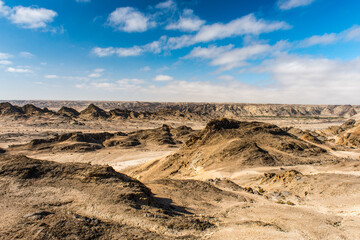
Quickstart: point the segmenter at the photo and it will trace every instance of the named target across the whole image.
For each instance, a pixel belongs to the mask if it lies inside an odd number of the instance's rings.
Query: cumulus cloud
[[[45,28],[49,23],[53,22],[55,17],[58,15],[55,11],[48,9],[43,8],[31,7],[17,6],[12,8],[8,6],[6,6],[4,2],[0,0],[0,17],[5,17],[13,23],[20,26],[20,27],[32,29]],[[56,29],[52,29],[51,31],[56,31]]]
[[[48,79],[56,79],[60,77],[56,75],[55,75],[45,75],[44,77]]]
[[[229,70],[237,67],[241,67],[247,65],[247,60],[260,55],[263,54],[270,52],[273,48],[269,45],[265,44],[255,44],[257,45],[245,46],[247,47],[233,49],[220,55],[212,60],[210,65],[216,66],[220,66],[222,71],[223,70]]]
[[[218,46],[212,45],[208,47],[196,47],[186,56],[183,58],[195,58],[208,59],[212,59],[217,57],[225,53],[231,51],[229,50],[233,49],[234,45],[230,44],[231,45],[216,47]]]
[[[360,41],[360,27],[356,25],[348,29],[343,31],[339,33],[326,33],[322,35],[315,35],[298,42],[297,47],[308,47],[316,45],[327,45],[336,43],[340,41]]]
[[[119,31],[130,32],[144,32],[153,27],[157,24],[149,18],[151,17],[146,16],[141,12],[134,8],[130,7],[124,7],[122,8],[118,8],[113,12],[109,15],[108,20],[109,24]]]
[[[113,82],[93,82],[80,84],[74,85],[78,88],[82,88],[84,89],[89,88],[101,90],[114,91],[122,91],[137,90],[142,88],[141,86],[145,81],[141,79],[133,78],[124,78]]]
[[[119,48],[115,49],[116,56],[117,55],[123,57],[136,56],[141,55],[143,53],[144,49],[138,46],[133,46],[135,47],[127,48]]]
[[[152,69],[148,66],[146,66],[140,69],[140,71],[142,71],[146,72],[151,70]]]
[[[27,58],[33,58],[35,55],[29,52],[21,52],[18,54],[22,57]]]
[[[27,68],[18,68],[8,67],[6,71],[12,73],[32,73],[32,70]]]
[[[0,65],[10,65],[13,63],[11,61],[7,60],[0,60]]]
[[[135,78],[124,78],[122,79],[117,81],[117,83],[122,84],[130,84],[128,83],[135,85],[143,84],[145,81],[143,79]]]
[[[223,23],[217,23],[210,25],[203,25],[198,32],[194,35],[183,35],[179,37],[173,37],[169,38],[167,42],[166,47],[170,49],[178,49],[190,46],[198,43],[202,43],[214,41],[232,37],[254,35],[259,35],[263,33],[267,33],[279,30],[286,30],[291,28],[291,26],[285,22],[281,21],[268,21],[261,19],[257,19],[253,14],[249,14],[225,24]]]
[[[98,78],[102,76],[102,74],[105,70],[100,68],[99,69],[95,69],[92,73],[88,75],[88,77],[93,78]]]
[[[162,37],[157,41],[155,41],[145,45],[139,46],[135,46],[128,48],[116,48],[112,47],[104,48],[96,47],[92,49],[92,54],[99,57],[104,57],[116,55],[120,57],[124,57],[137,56],[142,55],[142,54],[147,52],[156,53],[160,53],[162,50],[167,38],[166,37]]]
[[[131,92],[131,97],[137,100],[150,101],[191,101],[214,102],[242,102],[265,103],[308,104],[358,104],[358,93],[360,90],[360,58],[349,61],[334,60],[325,58],[317,58],[306,56],[282,54],[265,61],[257,67],[249,68],[246,73],[267,77],[261,85],[251,84],[242,82],[230,75],[222,75],[218,77],[218,81],[178,81],[173,79],[169,81],[165,81],[160,85],[154,85],[150,82],[146,82],[140,79],[122,79],[117,81],[97,82],[87,82],[80,86],[84,88],[95,88],[101,90],[114,92],[114,96],[125,95]],[[166,80],[171,78],[159,77],[157,79]]]
[[[235,79],[233,76],[229,75],[222,75],[218,77],[219,80],[230,81],[234,81]]]
[[[290,100],[291,102],[306,103],[355,103],[357,98],[357,93],[360,89],[360,58],[349,61],[332,60],[325,58],[315,58],[292,55],[285,55],[276,59],[266,61],[261,65],[255,69],[255,72],[270,74],[272,79],[276,83],[279,93],[286,99]]]
[[[111,56],[116,54],[121,57],[126,56],[137,56],[147,52],[158,53],[165,50],[165,51],[179,49],[201,43],[224,39],[230,37],[253,35],[257,35],[278,30],[285,30],[290,28],[291,26],[284,22],[274,21],[267,21],[262,19],[258,19],[252,14],[237,19],[225,24],[221,23],[218,23],[210,25],[203,25],[197,33],[192,35],[184,35],[177,37],[171,37],[163,36],[157,41],[141,46],[134,46],[130,48],[113,48],[115,47],[101,48],[97,47],[92,50],[93,54],[100,57]],[[122,54],[122,52],[127,53],[128,50],[132,54]]]
[[[309,5],[315,1],[316,0],[279,0],[278,3],[278,7],[283,10],[287,10],[303,6],[305,6]]]
[[[137,46],[132,46],[134,47],[126,48],[112,48],[114,47],[105,48],[95,47],[92,51],[93,54],[99,57],[104,57],[109,56],[116,55],[120,57],[138,56],[142,54],[143,53],[143,49],[141,47]]]
[[[344,32],[344,39],[348,41],[355,40],[359,41],[360,39],[360,27],[356,25],[351,28],[345,31]]]
[[[261,86],[252,85],[238,81],[215,82],[187,81],[174,81],[170,82],[164,86],[147,89],[144,89],[142,94],[154,97],[161,96],[162,99],[156,100],[189,101],[247,102],[264,103],[283,103],[288,104],[292,103],[315,104],[357,104],[358,100],[358,93],[360,90],[360,59],[356,59],[351,61],[340,61],[323,58],[312,58],[300,56],[293,56],[285,55],[266,62],[255,71],[255,73],[265,73],[270,75],[268,84]]]
[[[166,27],[167,30],[178,30],[186,32],[191,32],[198,31],[201,27],[201,26],[205,24],[205,21],[200,19],[198,16],[194,15],[193,10],[189,9],[185,9],[182,14],[180,16],[178,21],[168,24]]]
[[[172,0],[166,0],[168,1],[161,2],[156,5],[155,4],[155,8],[160,9],[172,9],[176,8],[176,3]]]
[[[11,8],[5,5],[5,3],[1,0],[0,1],[0,18],[1,16],[5,16],[5,17],[9,15],[11,11]]]
[[[12,57],[13,56],[7,53],[1,53],[0,51],[0,60],[8,59]]]
[[[58,15],[55,11],[43,8],[37,8],[29,7],[17,6],[12,9],[10,14],[8,18],[11,22],[20,26],[24,28],[36,29],[37,28],[44,28],[48,25],[46,24],[53,22],[55,17]]]
[[[316,35],[311,37],[304,40],[300,42],[299,46],[302,47],[308,47],[316,45],[326,45],[334,43],[338,41],[339,40],[339,36],[337,34],[333,33],[329,34],[319,35]]]
[[[92,53],[97,56],[99,57],[103,57],[110,56],[115,54],[115,48],[111,47],[105,48],[96,47],[92,49]]]
[[[197,47],[192,50],[185,58],[187,59],[192,58],[197,58],[211,60],[209,65],[220,67],[220,71],[230,70],[231,69],[241,67],[248,65],[248,61],[253,60],[260,59],[270,55],[275,55],[281,53],[281,50],[286,47],[286,43],[280,41],[276,44],[272,46],[267,44],[256,44],[243,47],[239,48],[233,48],[233,45],[222,46],[218,47],[217,46],[203,47]]]
[[[268,21],[261,19],[257,19],[254,14],[250,14],[234,20],[226,24],[220,23],[216,23],[211,25],[207,25],[203,26],[200,30],[194,37],[194,42],[206,42],[232,37],[251,34],[252,35],[258,35],[279,30],[285,30],[291,28],[290,24],[280,21]]]
[[[158,75],[152,79],[155,81],[162,82],[164,82],[170,81],[174,80],[174,78],[168,75]]]

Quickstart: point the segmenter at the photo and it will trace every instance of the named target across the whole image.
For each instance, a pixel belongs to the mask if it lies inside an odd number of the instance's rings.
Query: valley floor
[[[202,228],[197,225],[179,227],[178,223],[165,227],[164,222],[156,219],[156,214],[142,213],[131,221],[120,220],[111,215],[111,211],[104,211],[97,207],[98,202],[91,202],[91,206],[85,206],[84,199],[78,212],[74,203],[60,207],[66,211],[71,211],[87,217],[118,224],[126,224],[124,231],[133,232],[136,228],[140,235],[123,235],[124,239],[209,239],[360,239],[360,150],[355,149],[335,150],[329,148],[329,152],[340,160],[322,164],[287,165],[281,166],[245,167],[231,170],[227,169],[198,170],[196,175],[184,178],[180,177],[161,179],[145,179],[133,174],[132,169],[138,165],[164,158],[179,150],[181,144],[167,145],[148,144],[143,146],[123,148],[104,148],[96,151],[84,152],[63,152],[20,150],[6,149],[9,145],[26,143],[36,138],[45,139],[50,138],[57,134],[80,131],[85,133],[104,132],[129,132],[160,127],[165,123],[175,128],[184,125],[191,127],[197,132],[207,124],[202,122],[151,121],[147,122],[135,121],[104,122],[90,121],[82,125],[38,119],[20,122],[0,119],[0,148],[7,150],[6,156],[22,154],[30,158],[67,164],[78,163],[89,163],[93,165],[109,165],[117,171],[138,179],[150,189],[159,204],[168,205],[180,209],[197,219],[206,219],[211,226]],[[32,204],[30,209],[24,207],[25,211],[30,211],[34,208],[45,209],[50,208],[48,202],[44,205],[36,199],[28,199],[29,193],[23,190],[26,183],[21,183],[6,177],[1,177],[0,182],[5,190],[1,191],[0,210],[3,214],[0,226],[0,239],[11,239],[2,234],[10,227],[16,225],[27,212],[17,213],[15,208],[9,206],[11,199],[15,201]],[[345,119],[269,119],[247,119],[246,120],[266,121],[284,127],[296,127],[301,129],[318,130],[343,124]],[[62,191],[49,188],[45,191],[51,192],[54,200]],[[91,238],[109,239],[110,234],[100,236]],[[47,217],[42,217],[35,221],[42,221],[48,223]],[[176,217],[187,219],[187,214]],[[62,200],[74,199],[69,195]],[[76,190],[73,194],[79,194],[81,190]],[[5,222],[5,218],[13,219],[9,222]],[[14,188],[23,192],[15,193]],[[113,207],[117,205],[112,202],[109,206]],[[60,215],[67,219],[70,215]],[[61,239],[53,235],[51,239]],[[66,239],[72,239],[70,235]]]

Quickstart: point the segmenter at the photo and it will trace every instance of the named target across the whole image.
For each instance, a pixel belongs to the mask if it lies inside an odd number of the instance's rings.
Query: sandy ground
[[[120,171],[126,168],[137,165],[160,158],[166,156],[177,149],[168,149],[164,148],[156,151],[149,149],[108,149],[100,150],[95,152],[79,153],[72,153],[50,154],[47,153],[43,154],[29,154],[28,156],[36,159],[54,161],[62,163],[75,162],[88,163],[100,165],[107,165],[112,166],[115,170]]]
[[[215,181],[226,179],[243,188],[250,187],[258,193],[250,193],[243,190],[235,190],[229,187],[215,184],[218,189],[212,193],[208,187],[190,188],[185,184],[177,186],[149,181],[145,183],[158,198],[169,199],[176,205],[184,207],[190,212],[211,218],[217,227],[205,233],[200,239],[330,239],[360,239],[360,150],[355,150],[331,152],[342,159],[338,164],[326,165],[309,165],[266,167],[235,169],[231,171],[223,171],[219,169],[211,171],[199,171],[193,179],[208,183],[210,178]],[[164,122],[118,122],[114,123],[104,122],[87,122],[83,127],[66,123],[45,124],[41,121],[32,121],[21,122],[0,120],[0,147],[5,148],[9,145],[23,143],[35,138],[47,138],[59,133],[80,131],[85,132],[112,132],[121,131],[128,132],[143,129],[147,129],[161,126]],[[113,166],[116,171],[123,171],[130,167],[165,157],[177,150],[177,148],[159,147],[146,147],[125,149],[107,148],[94,152],[80,153],[25,153],[30,157],[42,160],[49,160],[63,163],[78,162]],[[289,126],[313,130],[323,129],[330,126],[342,124],[343,120],[270,119],[252,119],[254,120],[271,122],[282,127]],[[272,173],[281,174],[291,170],[295,170],[303,174],[300,180],[289,179],[285,178],[278,182],[274,181],[264,181],[264,173]],[[200,130],[206,123],[172,122],[165,122],[171,126],[187,125]],[[258,194],[261,188],[265,193]]]

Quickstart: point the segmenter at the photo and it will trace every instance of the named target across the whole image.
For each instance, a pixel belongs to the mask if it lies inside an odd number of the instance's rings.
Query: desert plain
[[[0,239],[350,239],[360,239],[360,106],[247,104],[121,102],[55,101],[1,101],[0,106],[0,224]]]

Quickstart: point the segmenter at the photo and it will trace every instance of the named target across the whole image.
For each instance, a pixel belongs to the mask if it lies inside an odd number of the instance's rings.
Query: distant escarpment
[[[96,102],[96,104],[89,102],[61,102],[53,101],[49,102],[43,101],[13,101],[0,103],[0,116],[14,115],[17,116],[26,116],[46,114],[52,114],[74,118],[87,119],[101,119],[105,120],[120,119],[168,119],[209,120],[221,117],[233,118],[246,117],[326,117],[332,118],[337,117],[349,118],[357,116],[360,112],[360,106],[344,105],[296,105],[274,104],[243,104],[231,103],[227,104],[215,103],[165,103],[143,102]],[[61,109],[56,112],[47,109]],[[18,104],[24,107],[15,106],[11,104]]]

